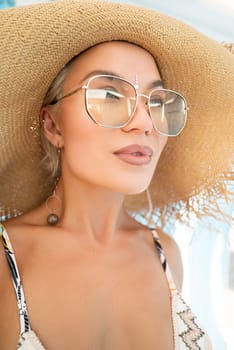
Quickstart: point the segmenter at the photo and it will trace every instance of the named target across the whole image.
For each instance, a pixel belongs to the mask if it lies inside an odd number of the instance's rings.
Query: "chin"
[[[136,195],[141,193],[145,191],[148,187],[146,185],[146,187],[139,189],[135,189],[134,191],[134,189],[130,191],[125,191],[127,192],[123,194],[128,195]]]
[[[120,192],[124,194],[125,195],[136,195],[141,193],[145,191],[148,187],[150,183],[150,181],[140,184],[138,183],[134,185],[133,183],[129,184],[129,186],[125,186],[127,185],[125,184],[124,188],[120,189]]]

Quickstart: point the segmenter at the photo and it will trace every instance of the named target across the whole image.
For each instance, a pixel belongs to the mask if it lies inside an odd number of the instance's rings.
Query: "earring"
[[[56,149],[56,157],[57,155],[56,164],[56,176],[59,177],[60,177],[60,170],[61,154],[61,150],[59,142],[58,143]]]
[[[48,212],[50,213],[47,217],[47,221],[48,225],[53,226],[57,224],[59,220],[59,218],[57,214],[56,213],[60,208],[61,210],[61,200],[56,194],[57,184],[54,190],[52,195],[48,197],[45,204]],[[49,203],[52,199],[52,201],[57,200],[59,203],[59,208],[49,207]]]

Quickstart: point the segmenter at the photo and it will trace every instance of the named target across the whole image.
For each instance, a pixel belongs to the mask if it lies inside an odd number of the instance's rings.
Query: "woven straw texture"
[[[185,96],[189,107],[188,122],[182,134],[175,138],[170,138],[160,160],[150,187],[154,206],[161,209],[172,208],[179,201],[191,206],[190,198],[201,193],[212,194],[212,197],[228,194],[225,188],[225,179],[233,179],[231,168],[234,151],[233,143],[234,119],[234,57],[231,52],[212,40],[179,21],[157,12],[136,6],[98,1],[64,1],[47,3],[9,9],[0,11],[1,36],[0,59],[1,64],[0,75],[0,122],[1,127],[0,150],[0,209],[5,210],[23,212],[38,205],[51,193],[53,186],[48,180],[48,176],[40,163],[42,156],[39,138],[39,121],[38,117],[43,98],[51,82],[60,70],[73,56],[98,43],[113,40],[124,40],[138,44],[147,50],[155,57],[164,82],[165,87],[179,91]],[[144,208],[146,204],[145,194],[132,197],[129,201],[130,209],[137,210]]]

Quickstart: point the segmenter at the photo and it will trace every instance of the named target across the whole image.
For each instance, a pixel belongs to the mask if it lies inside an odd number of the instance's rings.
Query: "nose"
[[[123,131],[127,132],[131,132],[146,133],[144,134],[149,135],[151,134],[153,129],[153,125],[151,117],[149,113],[147,100],[148,98],[147,96],[142,94],[138,94],[137,98],[136,107],[135,111],[130,121],[127,125],[122,128]]]

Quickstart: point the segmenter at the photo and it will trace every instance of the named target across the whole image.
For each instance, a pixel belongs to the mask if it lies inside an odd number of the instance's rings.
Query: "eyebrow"
[[[115,72],[108,70],[95,70],[90,72],[82,79],[81,83],[88,79],[89,78],[95,75],[109,75],[114,76],[127,80],[125,77]],[[147,87],[149,89],[153,89],[159,87],[163,87],[163,84],[162,80],[158,79],[159,80],[155,80],[149,83]]]
[[[149,85],[148,83],[148,87],[150,90],[155,88],[160,87],[162,88],[163,87],[163,83],[162,80],[156,80],[152,81]]]

